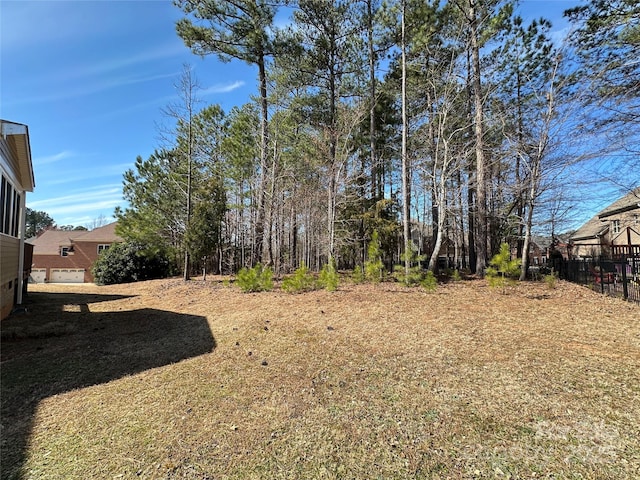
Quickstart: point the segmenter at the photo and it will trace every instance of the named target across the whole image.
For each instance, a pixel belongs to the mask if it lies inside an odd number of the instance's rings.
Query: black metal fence
[[[640,257],[620,255],[613,257],[603,257],[556,262],[553,267],[558,273],[560,278],[587,286],[598,292],[630,301],[640,303]]]

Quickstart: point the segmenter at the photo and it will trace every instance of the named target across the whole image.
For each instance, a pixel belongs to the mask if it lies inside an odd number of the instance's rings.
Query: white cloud
[[[56,80],[61,80],[79,78],[90,76],[102,76],[107,73],[125,69],[132,66],[139,66],[143,63],[153,62],[165,58],[169,58],[183,54],[188,50],[180,43],[172,43],[144,51],[133,52],[128,55],[110,58],[97,62],[70,69],[65,69],[63,73]],[[164,75],[158,78],[164,78]],[[171,76],[176,74],[172,73]]]
[[[55,186],[75,183],[84,186],[95,183],[98,179],[103,182],[109,182],[120,181],[125,172],[134,166],[135,155],[131,155],[132,161],[126,162],[110,163],[111,159],[103,154],[97,153],[70,153],[66,156],[62,153],[42,158],[47,161],[38,163],[34,168],[38,186],[36,194]],[[65,160],[69,158],[74,158],[76,168],[70,169],[63,176],[59,172],[63,167],[54,164],[56,160]],[[110,185],[121,187],[121,183],[114,183]],[[99,170],[95,167],[99,165]]]
[[[48,42],[69,39],[84,33],[88,34],[100,26],[82,20],[82,13],[73,2],[2,2],[2,40],[3,48],[8,50],[18,47],[22,48],[26,45],[41,45]],[[65,28],[60,27],[63,19]],[[25,34],[27,27],[29,34]]]
[[[65,150],[56,154],[51,155],[42,157],[38,157],[33,159],[33,165],[38,166],[55,163],[75,156],[73,152]]]
[[[175,77],[175,72],[144,76],[112,77],[114,78],[101,79],[92,84],[90,81],[83,82],[80,86],[76,85],[71,88],[56,90],[56,93],[48,93],[44,95],[30,95],[29,97],[17,98],[8,102],[11,106],[31,104],[39,104],[47,102],[53,102],[81,97],[98,93],[130,85],[150,82],[161,79]]]
[[[202,90],[203,91],[199,92],[202,96],[210,95],[214,94],[227,93],[231,92],[245,85],[245,81],[236,81],[229,84],[217,84]]]
[[[116,206],[126,207],[127,203],[122,197],[122,189],[120,184],[107,184],[81,190],[76,190],[69,194],[42,198],[36,201],[30,201],[27,196],[27,206],[32,209],[45,212],[50,215],[59,226],[68,225],[90,227],[96,219],[102,216],[109,222],[114,220],[113,214]]]
[[[550,32],[550,37],[552,41],[555,46],[562,46],[572,30],[572,26],[568,26],[560,29],[555,29]]]
[[[112,212],[116,206],[123,204],[121,199],[115,199],[113,200],[106,200],[89,203],[85,203],[69,205],[62,207],[57,207],[44,210],[54,218],[58,218],[63,215],[77,214],[108,209]]]
[[[44,187],[44,186],[49,187],[63,185],[73,183],[81,182],[85,180],[89,180],[97,178],[95,172],[90,172],[88,171],[82,174],[76,174],[72,175],[60,176],[54,179],[46,178],[46,181],[41,182],[41,186]]]
[[[111,211],[107,213],[100,212],[95,215],[72,216],[61,218],[60,221],[56,221],[58,226],[64,226],[68,225],[76,227],[83,226],[90,230],[94,228],[98,225],[98,221],[100,221],[99,225],[111,223],[116,220]]]
[[[121,185],[102,185],[95,188],[85,190],[77,191],[71,194],[55,197],[46,198],[32,202],[27,199],[27,206],[32,209],[46,212],[55,219],[61,216],[114,208],[124,203],[122,196],[122,189]]]
[[[136,103],[129,103],[126,107],[112,110],[106,110],[92,118],[95,120],[101,120],[113,118],[152,107],[158,107],[162,105],[165,105],[177,98],[177,95],[166,95],[148,101]]]

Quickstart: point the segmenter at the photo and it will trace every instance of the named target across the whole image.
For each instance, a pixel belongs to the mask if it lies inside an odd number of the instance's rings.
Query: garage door
[[[29,281],[31,283],[44,283],[46,276],[46,269],[32,269],[30,274]]]
[[[50,283],[84,283],[84,269],[51,269],[51,274]]]

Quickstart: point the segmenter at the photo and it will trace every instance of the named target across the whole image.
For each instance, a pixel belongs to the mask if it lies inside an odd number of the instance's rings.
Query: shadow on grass
[[[128,297],[115,295],[83,294],[30,293],[25,303],[28,313],[11,316],[0,324],[2,334],[1,357],[1,414],[0,475],[2,479],[23,479],[23,469],[35,413],[40,401],[50,396],[93,385],[105,383],[150,369],[167,365],[213,351],[217,345],[205,317],[144,308],[140,310],[91,312],[90,305],[102,302],[116,301]]]

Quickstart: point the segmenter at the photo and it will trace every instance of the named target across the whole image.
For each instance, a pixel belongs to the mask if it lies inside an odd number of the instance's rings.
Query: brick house
[[[116,222],[89,231],[82,231],[46,230],[36,237],[26,241],[33,245],[33,256],[30,281],[36,283],[48,282],[53,283],[90,283],[94,281],[91,268],[101,252],[109,248],[113,244],[124,240],[115,233]]]
[[[26,211],[25,202],[26,192],[32,192],[35,186],[28,129],[26,125],[0,120],[0,172],[1,176],[0,209],[0,319],[4,318],[10,314],[15,305],[21,304],[25,281],[28,276],[28,265],[24,263],[25,251],[25,239]]]
[[[622,254],[629,256],[640,256],[640,187],[637,187],[630,192],[614,202],[584,224],[570,237],[570,254],[572,258],[589,258],[601,256],[608,256]]]

